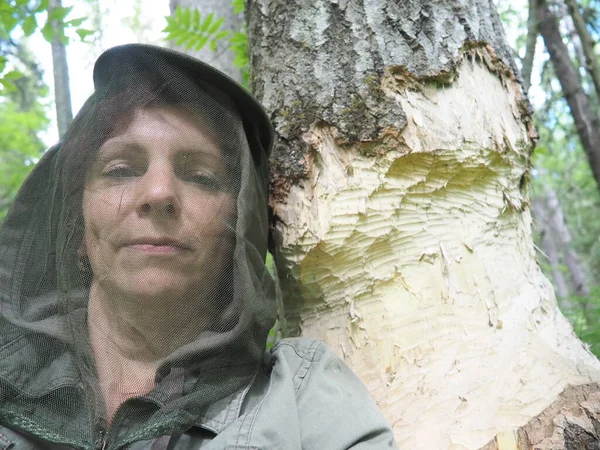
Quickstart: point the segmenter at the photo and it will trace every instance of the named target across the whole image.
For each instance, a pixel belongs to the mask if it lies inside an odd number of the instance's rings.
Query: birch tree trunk
[[[243,15],[234,13],[231,0],[169,0],[171,15],[173,15],[177,6],[198,9],[203,18],[212,12],[216,18],[224,18],[223,29],[234,31],[242,31],[243,27]],[[242,83],[242,73],[240,68],[235,67],[233,63],[235,58],[233,51],[229,49],[229,44],[225,39],[218,43],[217,51],[212,51],[208,45],[199,51],[191,52],[184,49],[173,46],[178,50],[183,51],[210,64],[225,73],[238,82]]]
[[[66,51],[65,45],[61,41],[59,32],[60,24],[53,24],[54,32],[54,37],[51,43],[53,67],[54,88],[57,119],[57,124],[59,133],[59,137],[62,137],[70,125],[73,117],[72,111],[69,80],[69,75]],[[49,0],[48,12],[61,7],[61,0]]]
[[[530,160],[535,132],[493,3],[487,0],[454,1],[330,0],[251,0],[247,7],[253,90],[271,114],[279,139],[272,160],[273,237],[277,267],[282,282],[289,332],[323,340],[344,358],[368,386],[392,425],[400,449],[478,449],[490,442],[488,448],[527,448],[517,431],[560,399],[579,408],[571,397],[560,397],[569,385],[586,385],[600,378],[600,364],[574,335],[568,322],[559,312],[551,286],[535,263],[528,192]],[[555,425],[546,410],[547,431],[564,437],[568,418]]]

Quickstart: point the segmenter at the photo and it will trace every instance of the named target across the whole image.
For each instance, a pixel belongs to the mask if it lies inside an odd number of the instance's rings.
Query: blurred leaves
[[[565,315],[570,319],[575,331],[590,347],[596,355],[600,357],[600,193],[592,175],[589,163],[579,141],[574,122],[545,49],[537,52],[532,75],[532,87],[529,92],[532,99],[535,112],[534,117],[540,138],[538,146],[533,155],[533,194],[540,196],[551,190],[556,193],[568,228],[572,238],[571,246],[578,256],[584,268],[589,295],[584,297],[571,294],[564,298],[558,299]],[[525,2],[522,8],[509,7],[503,2],[497,2],[505,27],[512,32],[515,55],[524,55],[527,36],[527,21],[528,13]],[[598,100],[594,95],[589,77],[577,58],[572,35],[567,36],[568,16],[566,6],[559,1],[553,7],[561,22],[564,41],[568,46],[573,63],[578,67],[582,85],[594,107],[598,112]],[[597,44],[599,38],[600,18],[597,13],[600,2],[596,0],[582,0],[579,5],[590,32]],[[537,258],[547,277],[551,280],[552,268],[545,256],[540,253]],[[569,272],[564,264],[553,269]]]
[[[15,53],[10,57],[14,60],[11,65],[19,65],[19,70],[14,69],[6,71],[0,81],[3,86],[3,95],[0,99],[0,221],[3,220],[22,182],[44,151],[45,147],[39,136],[40,131],[45,130],[49,124],[45,102],[49,90],[42,80],[42,73],[30,52],[24,44],[20,43],[16,46]],[[0,68],[8,63],[8,57],[0,57]]]
[[[234,52],[234,66],[242,70],[243,85],[247,85],[249,60],[248,55],[248,44],[247,33],[243,31],[232,32],[223,28],[224,18],[217,18],[211,13],[203,17],[199,9],[177,6],[174,15],[166,17],[167,25],[163,31],[169,41],[173,41],[176,45],[183,46],[186,50],[197,51],[203,48],[208,44],[210,49],[215,52],[219,51],[219,44],[225,42],[227,47]],[[232,4],[235,13],[241,13],[244,9],[244,0],[234,0]]]
[[[174,16],[166,16],[167,25],[163,31],[167,34],[167,39],[172,41],[177,45],[182,46],[188,50],[198,51],[208,44],[212,50],[216,50],[217,43],[231,34],[228,30],[221,30],[224,20],[223,18],[215,18],[213,13],[209,13],[203,18],[198,9],[186,8],[177,5]]]

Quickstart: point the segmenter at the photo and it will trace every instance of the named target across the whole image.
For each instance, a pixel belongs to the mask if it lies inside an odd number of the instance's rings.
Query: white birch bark
[[[248,9],[253,89],[272,115],[280,140],[273,156],[272,202],[277,260],[290,332],[324,340],[349,363],[370,389],[392,425],[401,449],[478,449],[495,437],[509,435],[546,409],[569,384],[585,384],[600,379],[600,364],[579,341],[557,307],[553,290],[536,263],[532,238],[528,175],[535,132],[496,13],[488,0],[455,1],[317,0],[289,2],[254,0]]]

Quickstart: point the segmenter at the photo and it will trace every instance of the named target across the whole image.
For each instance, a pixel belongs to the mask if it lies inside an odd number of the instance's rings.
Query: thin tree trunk
[[[553,213],[549,210],[548,203],[548,199],[545,195],[544,197],[537,197],[532,199],[532,206],[537,225],[537,230],[541,233],[540,245],[543,251],[548,258],[553,282],[559,302],[562,308],[566,307],[570,308],[572,305],[567,305],[563,304],[564,300],[570,296],[570,290],[566,279],[563,272],[560,268],[561,264],[560,257],[556,242],[557,238],[552,227],[550,225],[550,217]]]
[[[573,248],[573,244],[571,234],[567,226],[559,200],[555,192],[551,190],[547,194],[548,207],[551,214],[550,217],[551,225],[558,237],[558,241],[561,246],[562,254],[564,255],[565,263],[568,269],[573,287],[573,292],[580,297],[587,297],[590,292],[585,279],[585,272],[580,259],[576,252]]]
[[[67,130],[71,123],[73,118],[70,91],[68,65],[65,45],[61,42],[59,36],[60,24],[54,22],[53,26],[54,30],[54,38],[51,44],[52,52],[54,82],[55,100],[59,137],[62,137]],[[49,0],[49,14],[56,8],[62,7],[61,0]]]
[[[587,97],[580,84],[577,71],[569,57],[567,48],[562,39],[556,18],[549,9],[546,0],[536,0],[536,8],[540,33],[543,37],[564,95],[573,117],[580,140],[588,159],[594,177],[600,189],[600,121],[591,108]]]
[[[525,54],[522,63],[522,78],[525,91],[528,92],[531,85],[531,77],[535,53],[535,49],[537,41],[538,33],[537,23],[535,9],[535,0],[529,0],[528,6],[527,36],[525,50]]]
[[[573,21],[574,26],[577,31],[581,44],[583,53],[585,57],[585,66],[593,82],[597,98],[600,103],[600,69],[594,49],[594,43],[588,30],[585,21],[580,13],[578,4],[576,0],[565,0],[568,9]]]
[[[233,31],[243,31],[243,15],[234,13],[230,0],[169,0],[170,8],[172,16],[177,6],[198,9],[203,17],[211,13],[215,14],[215,18],[225,18],[222,29]],[[234,66],[235,55],[226,40],[222,40],[218,45],[216,51],[211,50],[208,45],[199,51],[193,52],[187,51],[182,48],[173,47],[190,54],[210,64],[228,75],[238,82],[242,82],[242,72],[240,68]]]
[[[600,379],[600,364],[579,341],[557,307],[552,288],[535,263],[528,190],[528,178],[534,130],[497,14],[491,1],[419,0],[296,0],[252,0],[247,7],[253,90],[271,114],[279,139],[272,160],[273,237],[290,332],[324,340],[346,360],[367,385],[392,424],[400,449],[478,449],[500,433],[518,429],[551,405],[569,384],[582,385]]]
[[[573,22],[572,18],[565,4],[560,3],[558,8],[561,15],[556,18],[563,23],[566,31],[567,41],[573,46],[574,54],[579,65],[575,67],[585,68],[585,57],[581,41]],[[580,84],[581,82],[581,72],[577,71],[580,78]]]

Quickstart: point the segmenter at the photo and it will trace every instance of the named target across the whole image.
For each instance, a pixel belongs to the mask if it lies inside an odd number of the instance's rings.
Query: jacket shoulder
[[[293,338],[282,340],[271,349],[273,376],[278,379],[292,378],[296,400],[299,424],[302,431],[302,448],[335,448],[372,449],[395,448],[392,431],[366,387],[348,366],[325,344],[315,340],[306,338]]]

